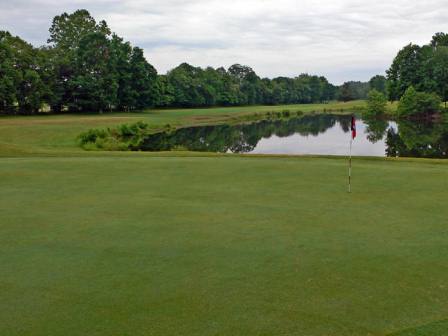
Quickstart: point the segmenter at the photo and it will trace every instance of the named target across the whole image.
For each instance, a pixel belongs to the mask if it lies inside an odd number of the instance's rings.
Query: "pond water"
[[[184,149],[194,151],[200,151],[230,153],[267,154],[304,154],[327,155],[347,155],[350,141],[350,127],[351,117],[331,114],[317,114],[287,119],[265,120],[243,125],[223,125],[183,128],[169,133],[159,133],[151,135],[145,138],[141,146],[135,149],[146,151],[160,151]],[[446,158],[448,151],[448,125],[444,123],[418,122],[396,122],[384,120],[364,120],[358,119],[356,124],[357,128],[357,136],[353,143],[352,154],[356,156],[386,156],[431,157]]]

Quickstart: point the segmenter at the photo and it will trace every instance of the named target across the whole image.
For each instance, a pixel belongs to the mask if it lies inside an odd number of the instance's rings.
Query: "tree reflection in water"
[[[448,125],[445,123],[440,123],[425,121],[400,121],[398,124],[399,133],[391,128],[388,129],[386,137],[386,155],[392,157],[415,157],[438,158],[444,158],[448,157]]]
[[[260,139],[270,137],[273,135],[280,137],[286,137],[297,133],[305,136],[310,135],[316,136],[326,131],[335,125],[338,120],[350,119],[348,116],[339,116],[327,114],[322,114],[284,120],[266,120],[250,124],[238,125],[223,125],[183,128],[171,133],[160,133],[148,136],[138,149],[146,151],[162,151],[171,150],[177,148],[184,148],[193,151],[197,151],[247,153],[253,151]]]
[[[252,152],[262,138],[269,138],[274,135],[281,138],[299,134],[303,136],[317,136],[326,132],[338,123],[344,133],[349,132],[351,116],[324,114],[317,114],[283,120],[266,120],[249,124],[237,125],[220,125],[184,128],[171,132],[158,133],[148,136],[136,150],[151,151],[167,151],[175,149],[184,149],[192,151],[247,153]],[[386,146],[385,155],[389,156],[436,157],[442,158],[447,157],[448,149],[448,127],[446,123],[403,121],[397,122],[398,132],[387,120],[371,119],[364,119],[366,138],[372,143],[384,140]]]

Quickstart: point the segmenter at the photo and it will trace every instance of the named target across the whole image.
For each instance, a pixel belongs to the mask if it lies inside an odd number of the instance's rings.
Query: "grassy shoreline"
[[[346,103],[312,104],[276,106],[260,106],[194,109],[151,110],[135,113],[87,114],[75,115],[71,114],[55,115],[20,116],[6,116],[0,117],[0,156],[27,154],[47,152],[83,151],[78,145],[76,139],[78,135],[91,128],[103,128],[116,126],[120,124],[143,121],[149,124],[152,133],[166,129],[167,125],[172,128],[228,123],[249,122],[264,117],[269,113],[281,113],[286,110],[295,113],[299,111],[304,114],[329,112],[334,113],[351,113],[365,107],[365,101],[355,101]]]

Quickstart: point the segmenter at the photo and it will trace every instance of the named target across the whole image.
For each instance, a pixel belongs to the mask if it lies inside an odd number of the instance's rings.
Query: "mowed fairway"
[[[0,162],[0,335],[274,335],[444,335],[448,327],[448,165],[435,160],[384,160],[354,159],[353,194],[346,193],[346,161],[342,159],[221,156],[195,157],[136,155],[131,153],[118,158],[103,156],[36,158],[3,158]]]

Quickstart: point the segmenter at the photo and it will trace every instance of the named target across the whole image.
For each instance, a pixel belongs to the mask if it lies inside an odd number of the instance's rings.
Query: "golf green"
[[[339,158],[252,157],[205,155],[200,156],[130,153],[115,157],[90,153],[76,157],[36,157],[4,158],[0,160],[0,335],[348,335],[441,335],[448,329],[448,231],[447,227],[448,165],[440,160],[416,160],[354,159],[353,194],[346,191],[346,161]]]

